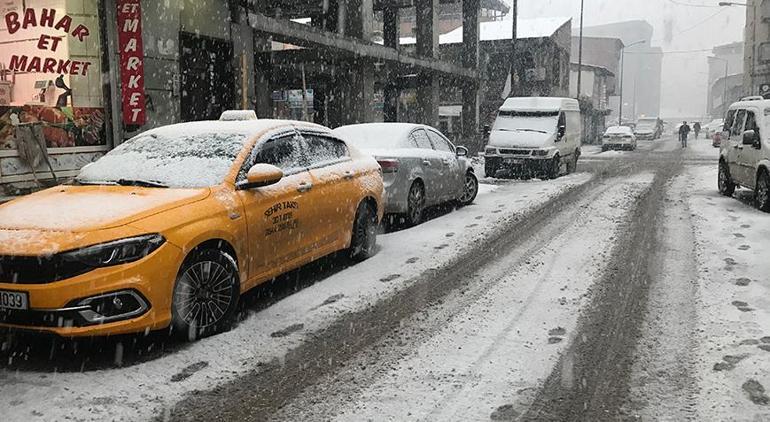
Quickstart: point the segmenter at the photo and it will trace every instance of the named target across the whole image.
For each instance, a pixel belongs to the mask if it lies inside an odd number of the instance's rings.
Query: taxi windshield
[[[119,146],[94,163],[82,169],[76,181],[82,184],[100,184],[133,185],[149,187],[196,188],[212,186],[223,182],[235,159],[244,146],[247,139],[246,134],[228,133],[204,133],[169,136],[149,132],[137,136]]]

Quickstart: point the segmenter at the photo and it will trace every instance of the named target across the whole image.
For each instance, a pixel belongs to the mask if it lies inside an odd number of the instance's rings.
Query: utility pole
[[[580,21],[579,44],[578,70],[577,81],[577,99],[579,100],[581,95],[582,81],[582,68],[583,38],[583,30],[584,4],[584,0],[581,0],[580,15]]]
[[[516,86],[517,64],[517,60],[516,56],[517,52],[517,21],[518,17],[517,6],[518,0],[512,0],[512,29],[510,73],[511,85],[511,91],[508,97],[515,97],[517,92]]]

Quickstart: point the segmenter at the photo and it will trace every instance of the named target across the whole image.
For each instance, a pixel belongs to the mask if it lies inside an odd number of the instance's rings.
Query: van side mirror
[[[456,146],[456,155],[459,157],[463,157],[467,156],[469,152],[467,148],[462,146],[458,146],[457,148]]]
[[[257,164],[250,168],[247,174],[246,181],[239,183],[237,187],[240,190],[253,189],[272,185],[278,183],[283,177],[283,171],[277,167],[269,164]]]
[[[483,128],[483,134],[484,136],[488,136],[489,135],[491,131],[491,127],[488,125],[484,125]]]
[[[747,130],[743,132],[743,145],[750,145],[754,146],[758,140],[758,136],[754,130]]]

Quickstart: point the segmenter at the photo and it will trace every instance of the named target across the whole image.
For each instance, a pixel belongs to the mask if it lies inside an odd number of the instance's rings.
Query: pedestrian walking
[[[695,134],[695,139],[699,139],[699,135],[702,129],[700,122],[695,122],[693,126],[693,130]]]
[[[687,122],[688,121],[684,121],[682,125],[680,126],[679,131],[679,135],[680,141],[682,145],[682,149],[687,147],[687,142],[689,134],[691,131],[691,129]]]

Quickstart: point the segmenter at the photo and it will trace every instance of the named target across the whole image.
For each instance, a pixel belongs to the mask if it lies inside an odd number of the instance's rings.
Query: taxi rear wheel
[[[377,222],[377,216],[376,212],[370,204],[362,201],[358,208],[354,222],[350,250],[350,257],[355,260],[360,261],[366,260],[375,254],[376,248]]]
[[[202,249],[193,252],[186,260],[181,269],[174,288],[172,307],[172,331],[178,336],[190,341],[224,331],[230,328],[235,318],[240,292],[239,276],[235,260],[230,255],[215,249]]]

